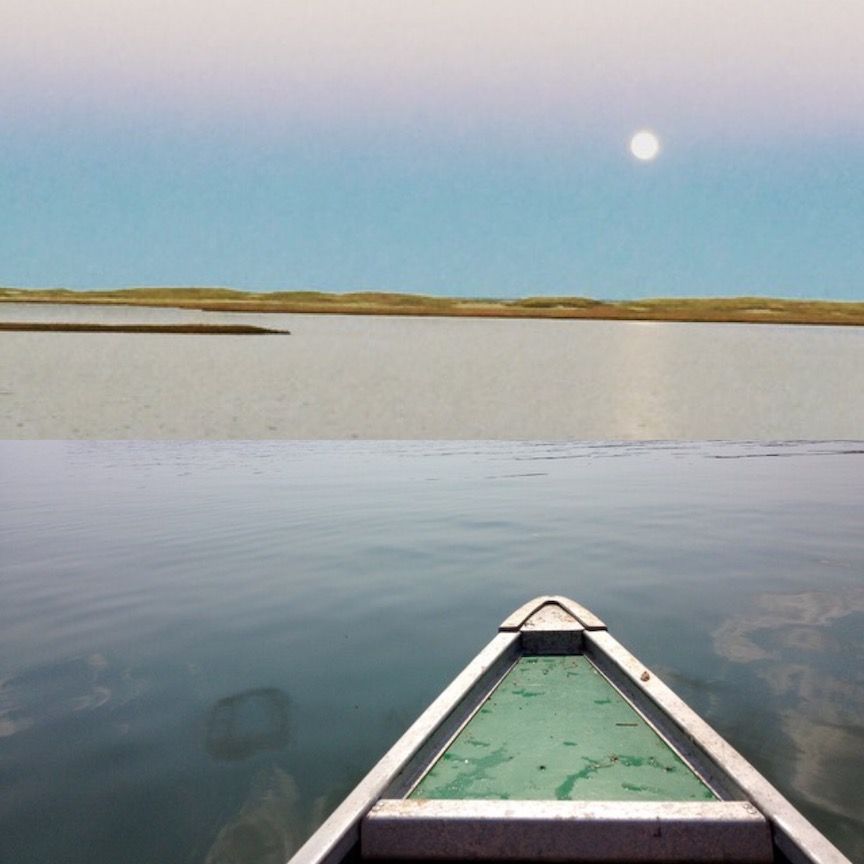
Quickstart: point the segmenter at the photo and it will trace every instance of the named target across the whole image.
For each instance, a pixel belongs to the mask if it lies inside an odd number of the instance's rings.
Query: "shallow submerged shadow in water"
[[[299,796],[294,778],[278,768],[273,768],[268,771],[259,773],[254,779],[249,793],[238,812],[221,828],[205,858],[205,864],[233,864],[238,861],[253,864],[283,864],[299,845]]]
[[[205,747],[208,754],[215,759],[226,761],[243,760],[260,751],[282,749],[289,741],[288,696],[277,688],[259,688],[242,692],[219,700],[212,708],[208,717]]]
[[[219,831],[205,859],[206,864],[284,864],[331,812],[347,790],[337,790],[305,804],[293,777],[278,767],[274,766],[255,775],[248,794],[238,811]]]

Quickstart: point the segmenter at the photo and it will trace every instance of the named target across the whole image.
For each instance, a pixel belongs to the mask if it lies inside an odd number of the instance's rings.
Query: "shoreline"
[[[864,302],[854,301],[793,300],[762,297],[710,298],[659,298],[655,299],[603,301],[580,297],[535,297],[509,300],[435,297],[394,293],[360,292],[348,294],[330,294],[322,292],[285,292],[259,293],[222,289],[192,288],[136,288],[105,291],[73,291],[62,289],[20,289],[0,288],[0,302],[45,304],[87,305],[91,304],[173,308],[221,312],[499,318],[530,319],[563,319],[679,322],[702,323],[754,323],[811,325],[864,326]]]

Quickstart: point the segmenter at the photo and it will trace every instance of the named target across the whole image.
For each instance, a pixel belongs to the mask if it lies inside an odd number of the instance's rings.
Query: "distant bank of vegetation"
[[[468,317],[535,318],[803,324],[864,325],[864,302],[778,299],[761,297],[713,298],[663,298],[639,300],[603,301],[580,297],[534,297],[519,299],[482,299],[437,297],[397,293],[363,292],[341,294],[307,291],[258,293],[216,288],[134,288],[105,291],[74,291],[62,289],[22,289],[0,288],[0,301],[15,302],[165,306],[209,311],[449,316]]]

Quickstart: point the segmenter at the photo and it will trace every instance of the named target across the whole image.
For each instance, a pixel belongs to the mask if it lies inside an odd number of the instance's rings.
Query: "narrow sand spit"
[[[174,334],[14,332],[0,334],[0,436],[26,438],[309,438],[496,439],[794,439],[860,438],[864,429],[864,329],[759,325],[265,314],[197,313],[218,324],[238,323],[290,330],[292,335],[254,339],[228,335],[205,338]]]

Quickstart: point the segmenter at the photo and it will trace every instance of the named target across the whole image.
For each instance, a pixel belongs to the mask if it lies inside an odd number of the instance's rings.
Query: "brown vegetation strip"
[[[276,292],[267,293],[207,288],[142,288],[84,292],[59,289],[0,289],[0,301],[173,307],[210,311],[270,313],[305,313],[326,314],[569,319],[843,325],[864,326],[864,302],[780,299],[768,297],[666,298],[636,300],[604,301],[583,297],[534,297],[515,299],[437,297],[399,293],[369,292],[334,294],[312,291]]]
[[[72,332],[81,333],[102,333],[106,332],[123,333],[188,334],[209,335],[251,335],[290,334],[288,330],[278,330],[246,325],[206,325],[184,324],[154,325],[115,325],[80,323],[20,322],[0,322],[0,331]]]

